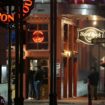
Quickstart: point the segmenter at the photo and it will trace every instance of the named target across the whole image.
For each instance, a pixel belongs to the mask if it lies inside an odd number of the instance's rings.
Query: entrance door
[[[33,82],[32,80],[30,84],[30,80],[32,79],[32,75],[33,77],[34,78],[33,74],[37,72],[35,71],[37,71],[39,66],[41,67],[43,74],[43,78],[40,90],[40,99],[48,99],[48,59],[44,58],[33,58],[31,59],[30,57],[29,61],[29,65],[28,76],[28,96],[29,100],[31,98],[36,98],[35,94],[34,85],[32,84]]]
[[[62,92],[63,90],[62,95],[63,98],[76,97],[77,95],[77,58],[76,54],[77,50],[76,35],[76,27],[72,25],[68,22],[67,22],[63,24],[63,35],[62,39],[63,37],[62,42],[63,40],[62,47],[63,45],[62,49],[63,53],[62,54],[62,89],[63,87]]]

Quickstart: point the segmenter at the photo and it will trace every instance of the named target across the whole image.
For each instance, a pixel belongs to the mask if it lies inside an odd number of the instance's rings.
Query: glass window
[[[1,68],[1,83],[7,83],[8,82],[8,78],[7,73],[8,75],[7,71],[8,73],[7,68],[7,66],[6,65],[2,65]]]
[[[39,30],[48,30],[48,24],[39,24]]]
[[[40,99],[48,99],[49,94],[48,91],[48,59],[46,58],[32,58],[34,59],[29,59],[29,65],[30,63],[29,67],[30,69],[28,71],[28,97],[35,98],[37,98],[35,96],[34,85],[32,84],[34,79],[32,78],[36,78],[35,77],[37,73],[40,68],[42,70],[41,71],[40,74],[41,72],[40,77],[41,77],[39,81],[42,80],[42,82],[40,90]],[[40,67],[39,69],[39,65]]]
[[[48,38],[49,40],[48,36],[49,38],[48,33],[49,35],[48,30],[48,24],[28,24],[28,26],[27,26],[29,29],[27,33],[27,41],[26,39],[27,44],[27,48],[30,49],[42,50],[43,49],[47,50],[49,46],[48,45]],[[33,39],[33,33],[36,31],[41,31],[43,34],[44,40],[41,42],[35,42]],[[40,38],[38,37],[42,38],[40,36],[40,34],[39,37],[37,35],[37,37],[34,38]]]
[[[36,30],[37,28],[37,24],[29,24],[27,25],[27,29],[33,30],[32,29]]]
[[[67,39],[68,29],[68,25],[66,24],[64,24],[64,41],[67,42],[67,41],[68,37]]]
[[[31,59],[30,62],[30,70],[33,70],[34,72],[35,68],[37,68],[39,66],[41,66],[43,68],[48,68],[48,59],[44,59],[43,57],[43,59],[39,58],[40,59]]]

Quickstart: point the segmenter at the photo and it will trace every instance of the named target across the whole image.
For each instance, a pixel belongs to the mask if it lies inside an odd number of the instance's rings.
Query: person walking
[[[43,78],[43,71],[41,67],[39,66],[38,65],[38,70],[35,72],[34,77],[34,88],[36,99],[39,100],[40,98],[40,89],[42,84]]]
[[[95,67],[93,67],[91,68],[91,72],[88,77],[89,82],[88,80],[89,89],[89,93],[91,100],[93,97],[96,101],[97,99],[97,89],[99,78],[99,73]]]

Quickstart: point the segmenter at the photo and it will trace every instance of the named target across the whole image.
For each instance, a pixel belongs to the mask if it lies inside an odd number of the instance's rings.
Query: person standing
[[[30,70],[29,71],[29,83],[28,87],[29,85],[28,90],[28,97],[29,101],[31,99],[33,99],[34,93],[33,89],[34,91],[33,81],[33,75],[34,71]]]
[[[89,88],[90,90],[89,91],[91,99],[94,98],[96,101],[97,99],[97,89],[99,78],[99,73],[95,67],[93,67],[91,68],[91,72],[88,77],[89,82],[88,80],[89,84]]]
[[[38,70],[35,72],[34,77],[34,88],[36,99],[39,100],[40,98],[40,89],[42,84],[43,78],[43,71],[41,67],[39,66],[38,65]]]

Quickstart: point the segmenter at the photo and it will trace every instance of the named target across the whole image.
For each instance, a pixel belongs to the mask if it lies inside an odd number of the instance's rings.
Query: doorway
[[[27,76],[28,82],[28,91],[27,95],[28,93],[28,98],[31,99],[35,99],[35,95],[34,86],[32,84],[33,80],[30,84],[30,80],[32,79],[33,74],[37,72],[38,69],[39,71],[38,67],[40,66],[44,75],[43,78],[40,90],[40,99],[48,99],[48,94],[49,96],[48,89],[48,71],[49,73],[48,66],[48,59],[46,58],[29,58],[29,65],[28,69],[29,67],[28,72],[28,78]]]

